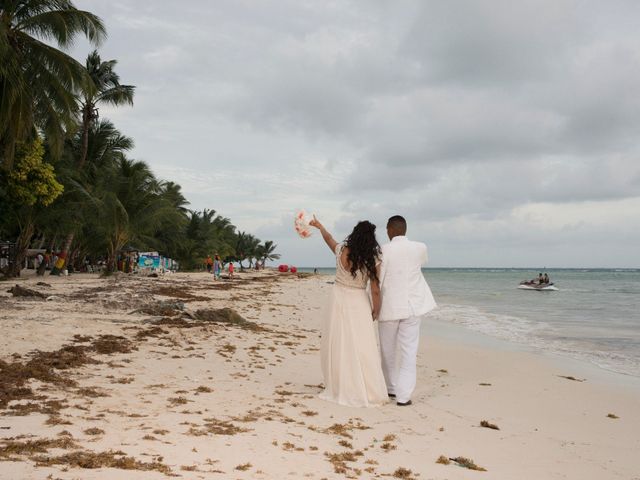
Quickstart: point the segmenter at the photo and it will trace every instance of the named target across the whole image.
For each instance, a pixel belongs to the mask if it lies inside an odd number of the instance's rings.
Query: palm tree
[[[101,170],[112,164],[119,159],[128,151],[132,150],[134,146],[134,142],[132,138],[121,133],[114,125],[111,121],[104,119],[99,122],[91,125],[90,131],[90,142],[88,142],[88,152],[91,163],[86,167],[85,176],[94,178],[99,175]],[[76,138],[76,142],[72,148],[77,148],[84,140],[80,138]]]
[[[83,88],[83,99],[81,107],[82,117],[82,141],[80,154],[77,168],[82,169],[87,159],[89,130],[92,124],[98,117],[97,107],[100,103],[116,106],[126,104],[133,105],[134,86],[119,84],[119,77],[114,70],[117,60],[103,61],[95,50],[87,56],[86,67],[90,80]]]
[[[251,268],[256,251],[260,244],[260,240],[251,234],[244,232],[238,232],[237,236],[236,251],[236,258],[239,263],[241,270],[244,270],[243,261],[248,259],[249,263],[249,268]]]
[[[261,262],[263,268],[267,260],[278,260],[281,256],[280,254],[274,253],[278,245],[273,243],[275,242],[269,240],[264,242],[264,244],[260,245],[258,250],[259,256],[257,259]]]
[[[87,56],[86,65],[86,70],[88,74],[88,80],[81,89],[83,98],[81,106],[82,118],[82,125],[81,144],[78,165],[79,172],[83,169],[86,161],[89,148],[89,131],[92,125],[98,117],[97,104],[110,104],[116,106],[124,104],[133,105],[133,98],[135,87],[128,85],[120,85],[119,77],[114,70],[117,60],[103,61],[95,50]],[[68,256],[76,232],[72,230],[67,233],[65,243],[59,258],[60,265],[56,265],[52,273],[59,274]]]
[[[107,266],[110,271],[115,269],[117,256],[126,244],[132,242],[143,247],[154,245],[156,234],[163,228],[173,230],[180,227],[185,218],[170,199],[164,197],[161,184],[153,174],[146,163],[132,160],[123,157],[104,173],[94,194],[88,195],[88,199],[96,205],[94,218],[88,219],[94,236],[101,240],[102,246],[107,251]]]
[[[134,144],[132,139],[120,133],[110,121],[103,120],[92,124],[87,135],[88,158],[92,161],[86,165],[84,170],[80,171],[75,164],[75,153],[80,150],[84,140],[82,135],[76,135],[68,147],[71,152],[65,156],[66,174],[69,182],[73,185],[77,184],[90,191],[99,183],[104,171],[123,158],[126,152],[132,149]],[[83,221],[85,210],[82,204],[68,208],[59,218],[59,224],[62,234],[66,234],[62,250],[59,257],[58,263],[50,272],[55,275],[60,274],[68,260],[70,250],[76,234]],[[77,200],[77,192],[75,188],[70,191],[71,201]]]
[[[167,214],[161,219],[159,227],[152,240],[148,242],[150,249],[160,251],[170,258],[178,259],[186,241],[185,229],[188,222],[188,215],[189,211],[186,207],[189,203],[181,192],[181,186],[173,182],[167,181],[160,181],[159,186],[158,197],[159,201],[164,202],[171,207],[171,215]]]
[[[7,171],[12,167],[17,143],[34,138],[36,129],[40,129],[45,135],[49,145],[55,154],[61,154],[65,136],[75,127],[76,99],[74,94],[87,80],[86,71],[81,64],[61,50],[70,46],[79,34],[83,34],[96,46],[107,35],[103,23],[96,15],[79,10],[68,0],[3,0],[0,4],[0,163]]]

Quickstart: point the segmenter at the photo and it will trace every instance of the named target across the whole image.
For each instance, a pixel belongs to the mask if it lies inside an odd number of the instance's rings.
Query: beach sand
[[[120,275],[106,280],[85,273],[61,278],[27,276],[14,282],[2,282],[0,300],[0,479],[148,479],[175,476],[191,479],[331,479],[354,478],[449,479],[640,479],[637,454],[640,450],[640,390],[624,381],[558,358],[496,346],[478,339],[461,339],[427,320],[419,357],[417,389],[410,407],[347,408],[320,400],[319,326],[332,285],[330,276],[299,276],[265,272],[239,274],[234,281],[215,282],[206,273],[176,274],[153,278]],[[5,291],[16,284],[44,293],[45,298],[15,297]],[[471,470],[448,458],[466,457],[487,471]],[[483,420],[500,430],[480,426]],[[450,464],[435,462],[443,455]]]

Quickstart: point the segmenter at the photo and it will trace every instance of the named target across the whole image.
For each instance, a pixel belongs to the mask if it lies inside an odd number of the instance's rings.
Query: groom
[[[382,304],[378,319],[383,371],[389,396],[396,399],[397,405],[402,406],[411,405],[411,397],[416,384],[416,361],[420,332],[421,317],[437,306],[429,287],[421,271],[421,267],[427,262],[427,246],[419,242],[411,241],[405,236],[407,229],[407,222],[402,216],[396,215],[388,219],[387,231],[390,242],[382,246],[382,263],[380,276]]]

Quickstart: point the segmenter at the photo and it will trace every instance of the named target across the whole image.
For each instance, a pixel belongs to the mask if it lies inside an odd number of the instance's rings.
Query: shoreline
[[[596,380],[602,385],[622,387],[640,393],[640,377],[607,368],[587,359],[574,357],[569,354],[560,353],[512,340],[504,339],[471,329],[465,326],[439,320],[427,318],[423,323],[421,335],[424,338],[434,337],[441,341],[489,350],[512,352],[517,352],[538,357],[540,361],[553,365],[557,368],[565,368],[580,372],[582,376],[588,376]]]
[[[427,322],[418,360],[418,383],[412,407],[346,408],[320,399],[319,329],[331,287],[327,276],[281,275],[269,271],[241,273],[233,282],[214,282],[207,273],[183,273],[156,278],[118,276],[107,280],[84,274],[71,277],[20,279],[15,283],[49,293],[50,300],[11,297],[4,288],[0,293],[0,367],[25,375],[21,366],[37,361],[55,375],[26,379],[23,387],[0,410],[0,478],[109,479],[157,479],[178,474],[181,478],[290,479],[399,478],[418,480],[495,479],[633,479],[638,476],[633,453],[640,449],[640,396],[635,390],[609,385],[571,365],[512,348],[494,348],[470,330],[466,339]],[[435,462],[441,456],[470,458],[489,473]],[[500,429],[481,428],[481,420]],[[41,280],[51,287],[36,285]]]

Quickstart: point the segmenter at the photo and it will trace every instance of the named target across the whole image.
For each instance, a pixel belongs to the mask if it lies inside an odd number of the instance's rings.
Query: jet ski
[[[540,284],[536,282],[526,281],[522,281],[517,288],[525,290],[552,291],[558,291],[559,289],[552,283],[544,284]]]

